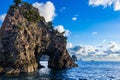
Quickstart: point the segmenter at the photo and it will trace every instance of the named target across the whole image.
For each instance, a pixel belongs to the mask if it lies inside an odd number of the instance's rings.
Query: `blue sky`
[[[53,5],[55,9],[55,11],[56,17],[54,14],[54,18],[53,20],[54,26],[61,25],[66,29],[70,31],[71,33],[68,37],[68,44],[69,42],[72,43],[74,45],[83,44],[97,46],[103,42],[108,42],[113,41],[117,43],[120,43],[120,7],[120,0],[84,0],[49,0]],[[7,12],[8,9],[11,4],[13,3],[12,0],[5,0],[0,2],[0,15],[2,15]],[[48,0],[24,0],[22,1],[26,1],[32,4],[36,2],[45,4]],[[1,22],[0,22],[1,25],[3,23]]]
[[[57,15],[54,19],[53,21],[54,25],[62,25],[67,29],[71,31],[71,35],[69,36],[68,37],[68,42],[72,42],[74,44],[82,43],[89,44],[95,44],[99,42],[104,40],[111,41],[115,41],[120,42],[120,35],[119,37],[120,31],[120,11],[114,11],[113,7],[111,6],[104,8],[103,6],[93,7],[89,5],[89,0],[55,0],[50,0],[54,5],[55,7],[55,11]],[[5,0],[0,3],[1,7],[0,8],[0,15],[1,15],[7,12],[9,6],[12,2],[12,0]],[[26,1],[32,4],[32,3],[37,2],[42,2],[44,3],[49,0],[22,0],[25,1]],[[72,18],[75,17],[78,19],[75,21],[73,21]],[[94,32],[98,33],[95,35],[91,34]],[[61,10],[61,9],[63,9],[62,13]]]

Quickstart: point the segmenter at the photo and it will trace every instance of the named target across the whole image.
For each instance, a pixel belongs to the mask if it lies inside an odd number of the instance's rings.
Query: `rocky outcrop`
[[[40,58],[42,55],[46,55],[49,56],[48,65],[49,68],[57,69],[61,69],[74,67],[77,66],[69,55],[66,49],[66,40],[67,38],[62,35],[64,34],[61,34],[58,32],[52,29],[49,29],[46,25],[46,23],[43,17],[39,16],[38,10],[31,5],[27,3],[22,3],[18,6],[12,5],[9,10],[5,19],[2,25],[0,32],[0,73],[10,74],[13,73],[23,73],[36,71],[41,66],[39,63]]]
[[[72,55],[72,59],[73,61],[77,61],[77,57],[74,55]]]

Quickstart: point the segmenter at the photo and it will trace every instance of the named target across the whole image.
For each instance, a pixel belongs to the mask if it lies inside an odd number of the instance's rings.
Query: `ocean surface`
[[[48,68],[47,69],[47,64],[49,64],[45,61],[43,61],[40,63],[46,67],[44,68],[43,68],[36,72],[27,74],[11,75],[6,75],[8,76],[4,75],[0,76],[0,80],[120,80],[120,62],[110,62],[94,61],[95,62],[87,61],[79,61],[75,62],[80,66],[78,67],[69,69],[61,70],[52,70]]]

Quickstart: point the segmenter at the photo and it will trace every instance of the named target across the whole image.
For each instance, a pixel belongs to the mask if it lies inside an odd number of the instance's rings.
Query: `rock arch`
[[[23,16],[25,15],[21,12],[28,11],[29,11],[29,9],[32,9],[33,12],[34,10],[36,14],[39,14],[37,9],[30,6],[31,7],[27,9],[23,7],[25,6],[24,5],[19,8],[15,8],[14,4],[9,10],[1,28],[0,33],[0,73],[4,73],[8,74],[15,73],[20,73],[31,72],[35,71],[40,67],[39,62],[39,60],[42,54],[48,55],[49,56],[48,65],[49,68],[57,69],[61,69],[73,67],[77,66],[73,61],[68,53],[67,49],[66,48],[66,37],[59,33],[58,32],[56,36],[56,32],[52,31],[49,30],[46,26],[46,22],[42,21],[37,21],[37,19],[34,23],[33,20],[31,21],[28,20],[30,19]],[[31,16],[34,17],[34,15]],[[6,29],[9,28],[11,29]],[[33,18],[29,18],[31,19]],[[13,27],[15,28],[12,28]]]

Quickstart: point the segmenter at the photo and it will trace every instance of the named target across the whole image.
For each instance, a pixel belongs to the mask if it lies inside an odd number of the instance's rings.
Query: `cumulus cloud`
[[[71,33],[69,30],[65,30],[64,36],[69,36]]]
[[[54,29],[61,33],[65,31],[64,27],[62,25],[58,25],[57,27],[56,25]]]
[[[47,3],[39,3],[37,2],[33,3],[33,6],[37,8],[38,8],[40,15],[44,17],[46,21],[47,22],[52,21],[56,15],[55,11],[55,7],[53,3],[49,1],[45,2]]]
[[[104,8],[109,6],[113,6],[114,10],[116,11],[120,10],[120,0],[89,0],[89,5],[96,6],[103,6]]]
[[[99,44],[98,47],[101,48],[104,46],[101,44]]]
[[[120,0],[118,0],[115,2],[114,9],[115,11],[120,10]]]
[[[7,14],[4,14],[0,15],[0,21],[3,22],[6,15]]]
[[[115,58],[120,57],[120,54],[111,54],[106,57],[114,58],[113,57]]]
[[[73,44],[69,42],[68,44],[67,42],[67,48],[72,48],[73,46]]]
[[[79,46],[75,46],[70,50],[72,50],[74,54],[75,52],[78,56],[79,55],[86,57],[85,56],[87,57],[92,55],[96,53],[95,52],[99,51],[96,49],[98,48],[93,47],[95,46],[85,45],[77,45]]]
[[[120,54],[120,44],[119,44],[115,42],[110,42],[108,46],[108,49],[105,51],[104,52],[109,54],[113,53],[118,54]]]
[[[56,26],[53,28],[59,32],[59,33],[63,33],[64,32],[63,36],[64,34],[64,36],[68,36],[72,33],[70,31],[64,28],[64,26],[60,25]]]
[[[77,19],[77,17],[73,17],[72,20],[72,21],[76,21]]]
[[[119,44],[115,42],[109,42],[111,43],[107,44],[107,48],[106,45],[102,45],[102,47],[97,47],[89,45],[79,45],[73,46],[70,48],[68,50],[71,55],[75,55],[79,58],[77,59],[90,60],[104,60],[108,61],[106,60],[111,60],[115,61],[116,58],[116,62],[118,60],[120,60],[120,44]]]

